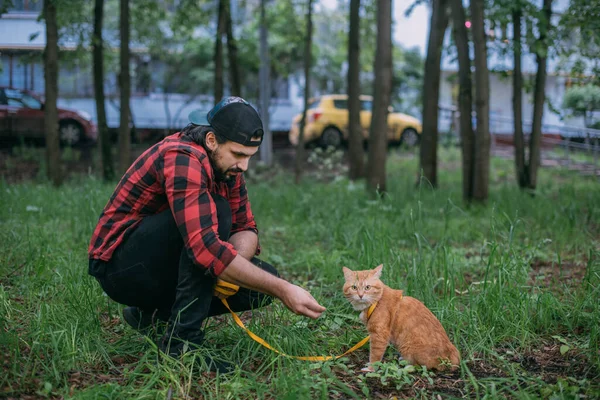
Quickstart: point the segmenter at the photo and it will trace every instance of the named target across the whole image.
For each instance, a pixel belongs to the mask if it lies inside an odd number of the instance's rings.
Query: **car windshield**
[[[8,105],[18,107],[23,107],[35,109],[41,109],[41,102],[32,96],[22,92],[18,90],[10,89],[6,89],[5,92],[8,101]]]

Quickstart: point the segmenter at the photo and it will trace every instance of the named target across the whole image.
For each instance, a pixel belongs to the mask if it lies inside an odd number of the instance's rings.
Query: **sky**
[[[404,47],[409,48],[417,46],[421,54],[425,55],[430,14],[429,8],[425,5],[416,6],[409,17],[405,17],[404,13],[415,0],[392,0],[393,12],[394,30],[393,35],[395,43],[399,43]],[[332,9],[336,8],[337,0],[321,0],[320,3],[325,6]]]

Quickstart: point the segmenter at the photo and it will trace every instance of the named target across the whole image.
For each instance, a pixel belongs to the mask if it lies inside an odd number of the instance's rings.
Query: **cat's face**
[[[381,298],[383,291],[383,284],[380,279],[383,264],[371,270],[353,271],[346,267],[342,267],[345,279],[345,283],[343,287],[343,292],[345,296],[352,305],[355,310],[363,310],[367,308],[372,304]]]

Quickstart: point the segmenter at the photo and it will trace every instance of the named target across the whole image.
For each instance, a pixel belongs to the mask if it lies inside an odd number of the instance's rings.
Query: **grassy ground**
[[[16,184],[0,183],[0,398],[172,398],[241,399],[384,398],[430,398],[438,393],[444,398],[596,398],[600,396],[600,185],[595,181],[563,170],[542,170],[536,197],[519,192],[514,183],[512,163],[494,158],[489,205],[466,208],[460,198],[460,158],[456,151],[441,152],[440,188],[433,192],[426,183],[415,189],[416,157],[394,154],[389,160],[389,196],[381,201],[371,200],[358,185],[339,179],[325,184],[310,176],[298,187],[286,172],[251,174],[249,191],[261,234],[262,258],[277,266],[284,277],[310,290],[328,310],[317,322],[291,314],[278,301],[263,309],[242,314],[253,331],[286,353],[301,355],[340,354],[367,334],[342,294],[342,265],[361,270],[384,263],[383,281],[424,302],[439,318],[464,358],[460,371],[453,374],[436,374],[419,369],[409,374],[397,360],[397,353],[390,347],[377,371],[366,376],[358,371],[368,359],[368,346],[335,362],[313,363],[284,359],[254,343],[225,315],[209,322],[207,350],[239,365],[235,373],[225,376],[195,370],[192,357],[178,361],[161,358],[152,342],[126,327],[120,319],[121,306],[109,300],[87,273],[87,246],[94,225],[114,186],[90,177],[76,177],[60,190],[32,181]]]

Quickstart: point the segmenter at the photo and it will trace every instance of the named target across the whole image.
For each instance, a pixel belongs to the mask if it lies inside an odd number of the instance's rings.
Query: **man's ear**
[[[205,144],[208,149],[212,151],[215,151],[218,146],[218,143],[215,134],[211,131],[206,134],[205,139]]]

